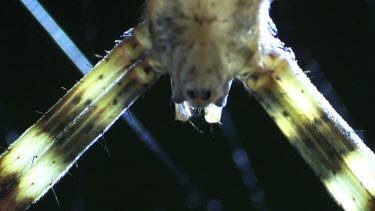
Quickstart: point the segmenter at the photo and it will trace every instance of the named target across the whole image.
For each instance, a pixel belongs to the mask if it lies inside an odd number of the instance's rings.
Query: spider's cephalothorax
[[[259,22],[260,0],[150,0],[147,13],[150,33],[153,44],[152,56],[159,62],[163,70],[167,72],[171,78],[173,101],[179,104],[186,101],[190,107],[205,107],[211,103],[221,107],[225,105],[231,82],[245,67],[255,66],[259,37]]]

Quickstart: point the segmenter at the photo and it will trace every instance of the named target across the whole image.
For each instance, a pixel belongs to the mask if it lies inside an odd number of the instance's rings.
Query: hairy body
[[[269,1],[253,0],[207,0],[203,1],[191,0],[149,0],[147,15],[149,22],[149,29],[153,45],[152,56],[161,64],[161,69],[171,75],[172,93],[172,99],[177,103],[187,102],[192,107],[204,107],[211,103],[221,107],[225,105],[231,82],[242,70],[248,72],[249,67],[257,67],[259,59],[259,49],[261,49],[260,32],[261,32],[260,15],[264,9],[268,16]]]

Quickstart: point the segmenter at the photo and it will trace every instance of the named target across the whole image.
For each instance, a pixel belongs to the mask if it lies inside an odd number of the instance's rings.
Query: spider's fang
[[[220,107],[213,104],[211,104],[205,108],[205,120],[209,123],[219,123],[221,118],[222,112],[223,107]]]

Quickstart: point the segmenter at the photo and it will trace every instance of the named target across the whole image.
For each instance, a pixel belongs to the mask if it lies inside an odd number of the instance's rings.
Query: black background
[[[375,149],[375,135],[373,130],[374,108],[374,35],[375,18],[373,2],[364,0],[350,1],[280,0],[273,3],[272,16],[279,30],[279,37],[294,50],[303,70],[313,68],[314,60],[325,74],[343,105],[333,98],[332,103],[339,108],[354,129],[363,131],[366,143]],[[56,202],[51,190],[29,210],[186,210],[184,203],[186,194],[162,163],[145,146],[121,119],[105,135],[111,156],[109,157],[102,145],[97,143],[86,152],[78,162],[79,168],[74,168],[54,188],[60,202],[60,207]],[[11,130],[21,133],[30,126],[66,92],[61,87],[69,88],[81,77],[80,73],[19,1],[5,1],[0,8],[0,115],[1,146],[5,146],[5,134]],[[134,104],[131,109],[151,132],[177,165],[186,173],[194,184],[210,199],[220,200],[226,210],[253,210],[248,194],[232,161],[230,145],[217,125],[210,126],[199,120],[194,123],[205,132],[200,133],[191,126],[174,120],[174,106],[170,98],[169,78],[163,77],[152,90]],[[319,181],[256,101],[248,95],[240,84],[235,84],[231,91],[227,107],[243,145],[248,152],[269,206],[274,210],[339,210]],[[56,0],[52,1],[40,1],[43,5],[85,54],[94,63],[98,61],[94,56],[112,48],[116,39],[127,29],[136,25],[143,10],[143,1]],[[320,86],[325,84],[319,73],[313,72],[308,75]]]

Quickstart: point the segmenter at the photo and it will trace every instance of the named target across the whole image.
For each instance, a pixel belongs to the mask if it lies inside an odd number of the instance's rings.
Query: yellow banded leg
[[[0,161],[0,193],[4,191],[12,183],[25,171],[32,166],[35,161],[46,151],[56,138],[60,137],[71,125],[74,120],[85,112],[91,106],[93,101],[102,95],[110,84],[130,67],[134,61],[146,51],[150,46],[146,24],[143,23],[130,32],[128,36],[120,43],[79,82],[35,124],[25,131],[19,139],[10,146],[8,151],[4,152],[1,156]]]
[[[365,146],[361,140],[318,91],[294,61],[284,53],[269,53],[262,58],[263,67],[254,73],[250,73],[242,78],[243,82],[276,123],[281,130],[323,183],[335,200],[346,210],[375,210],[374,196],[375,170],[375,158],[373,152]],[[350,160],[355,157],[355,161]]]
[[[35,202],[53,186],[68,170],[84,151],[96,141],[130,105],[152,85],[159,77],[159,76],[147,62],[142,62],[134,66],[111,85],[110,90],[91,105],[89,110],[85,113],[67,129],[63,135],[53,143],[48,151],[39,159],[35,163],[30,169],[20,176],[10,188],[4,192],[0,199],[0,210],[19,210],[24,209]]]

